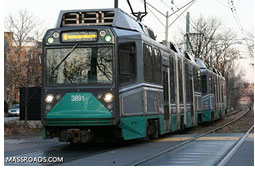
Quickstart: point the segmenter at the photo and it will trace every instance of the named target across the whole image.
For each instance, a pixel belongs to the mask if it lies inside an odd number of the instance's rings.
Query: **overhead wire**
[[[196,0],[194,0],[190,3],[192,4],[188,4],[190,5],[177,17],[172,23],[170,23],[168,27],[170,27],[179,17],[193,5]]]
[[[168,28],[174,24],[183,14],[189,7],[190,9],[191,4],[192,6],[196,0],[190,0],[190,1],[181,7],[180,8],[175,5],[177,9],[175,12],[173,8],[171,8],[173,9],[169,8],[174,12],[167,16],[169,17],[175,14],[177,15],[177,18],[174,19],[173,22],[171,22],[168,26]],[[159,22],[165,27],[165,23],[164,25],[156,14],[152,12],[152,10],[148,8],[149,5],[152,8],[165,17],[168,17],[164,14],[154,6],[147,2],[146,3],[148,6],[147,6],[148,9]],[[177,13],[178,12],[183,9],[184,8],[185,8],[184,11],[183,10],[179,16]],[[194,23],[192,23],[192,27],[194,27],[195,29]],[[174,4],[173,0],[172,1],[171,3]],[[143,1],[141,0],[140,1],[143,3]],[[165,2],[164,5],[166,5]]]
[[[174,5],[176,9],[179,10],[181,9],[174,3],[174,0],[171,0],[172,7],[171,7],[167,4],[163,1],[165,0],[161,0],[161,1],[163,4],[164,5],[168,8],[172,10],[174,12],[175,12],[176,16],[180,18],[183,23],[186,24],[185,17],[183,15],[180,17],[178,13],[174,10],[174,6],[173,8]],[[192,27],[196,30],[196,25],[192,22],[194,21],[190,20],[190,23]],[[184,17],[184,19],[182,18]]]
[[[175,12],[174,8],[169,6],[169,5],[164,2],[164,0],[161,0],[161,1],[166,7],[170,9],[174,12]],[[185,23],[185,22],[181,17],[180,19]],[[178,14],[176,12],[175,14],[178,16]]]
[[[250,48],[249,47],[248,40],[246,36],[245,35],[244,30],[242,26],[241,22],[236,9],[234,4],[233,0],[228,0],[229,7],[232,13],[236,23],[237,23],[238,26],[241,31],[241,33],[243,37],[243,39],[245,42],[249,52],[250,52],[250,57],[252,57],[252,53]]]
[[[147,5],[147,7],[148,9],[159,22],[165,27],[165,25],[156,15],[150,8],[149,9]],[[141,2],[142,4],[143,2],[144,1],[140,0]],[[156,10],[157,10],[154,6],[153,8]],[[164,15],[163,12],[162,15]],[[152,6],[151,4],[150,6]],[[158,12],[159,12],[159,11],[158,10]]]
[[[190,23],[192,27],[196,30],[196,25],[192,22],[194,21],[190,20]],[[174,2],[174,0],[171,0],[171,2],[178,10],[179,8]]]
[[[147,7],[148,9],[159,22],[165,27],[165,23],[164,25],[163,22],[158,18],[154,12],[152,12],[152,10]]]
[[[190,0],[189,2],[180,8],[179,7],[177,11],[174,11],[173,9],[173,13],[168,16],[169,17],[173,15],[174,14],[178,15],[177,16],[177,20],[180,16],[177,14],[176,13],[178,12],[183,8],[187,6],[187,5],[191,3],[192,5],[194,1],[195,2],[197,0]],[[162,12],[152,5],[150,3],[146,2],[147,6],[148,5],[159,13],[165,17],[166,17],[166,15],[162,13]],[[165,27],[165,24],[162,23],[160,19],[156,16],[156,14],[152,12],[152,9],[151,11],[148,7],[148,9],[160,23]],[[143,3],[143,1],[141,0],[140,1]],[[165,2],[164,5],[166,5]]]
[[[222,2],[218,0],[214,0],[217,2],[227,8],[229,8],[227,5]]]

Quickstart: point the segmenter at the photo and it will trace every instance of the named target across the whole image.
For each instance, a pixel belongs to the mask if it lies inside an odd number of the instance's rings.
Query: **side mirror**
[[[39,62],[41,66],[42,65],[43,55],[41,53],[38,58],[39,58]]]

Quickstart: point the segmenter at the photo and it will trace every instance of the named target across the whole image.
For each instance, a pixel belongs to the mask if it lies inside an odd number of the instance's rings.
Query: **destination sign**
[[[97,41],[98,35],[99,34],[95,31],[81,31],[77,32],[66,32],[62,33],[62,42],[74,42],[91,41]]]

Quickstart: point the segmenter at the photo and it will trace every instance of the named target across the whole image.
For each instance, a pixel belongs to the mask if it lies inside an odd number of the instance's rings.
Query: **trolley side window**
[[[201,85],[200,74],[200,70],[194,67],[193,69],[194,77],[194,90],[197,92],[201,92]]]
[[[178,73],[179,87],[179,96],[180,104],[183,104],[183,88],[182,73],[182,63],[181,59],[178,59]]]
[[[153,80],[153,61],[152,48],[151,46],[144,43],[143,45],[143,49],[144,65],[144,80],[147,82],[151,82],[152,84]]]
[[[211,93],[216,94],[217,88],[216,86],[217,82],[217,78],[214,76],[212,76],[211,79],[212,79],[211,88]]]
[[[119,69],[120,81],[121,85],[123,83],[132,82],[136,80],[137,71],[136,70],[136,46],[135,42],[129,42],[127,43],[123,43],[119,44]]]
[[[171,55],[169,59],[170,67],[170,87],[171,103],[174,103],[172,104],[176,103],[176,88],[175,86],[176,82],[175,84],[176,74],[175,76],[176,72],[176,64],[175,60]]]
[[[203,96],[207,94],[207,80],[206,75],[202,75],[201,77],[202,81],[201,80],[202,84],[202,94]]]
[[[208,77],[209,81],[209,93],[212,93],[213,95],[214,91],[214,79],[212,75],[209,75],[209,79]]]
[[[224,93],[223,95],[224,90],[223,81],[220,83],[222,83],[221,88],[221,102],[224,103]]]
[[[197,80],[198,92],[201,92],[201,85],[202,87],[201,82],[201,77],[200,73],[201,75],[200,70],[199,68],[197,71]]]
[[[155,68],[155,73],[154,71],[155,75],[155,83],[158,84],[162,84],[162,80],[161,67],[161,55],[159,50],[158,49],[154,49],[154,55],[155,59],[154,57],[155,66],[154,64]]]
[[[186,94],[186,101],[187,103],[191,103],[192,99],[192,91],[191,93],[192,85],[192,77],[190,73],[190,67],[192,67],[188,64],[186,62],[184,66],[185,68],[185,78],[186,92],[185,90]]]

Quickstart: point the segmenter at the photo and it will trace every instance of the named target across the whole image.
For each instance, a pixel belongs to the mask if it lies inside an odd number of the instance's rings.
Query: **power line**
[[[155,17],[156,17],[159,22],[160,20],[160,22],[164,27],[165,25],[165,40],[168,41],[168,30],[171,25],[178,19],[179,19],[182,14],[197,0],[190,0],[189,2],[180,8],[176,11],[172,13],[169,15],[167,10],[166,15],[162,13],[162,12],[152,5],[150,3],[146,2],[146,4],[152,8],[160,14],[164,16],[166,19],[166,24],[164,25],[158,17],[150,10],[154,16]],[[184,8],[186,7],[186,9],[179,15],[178,16],[170,25],[168,25],[168,21],[169,17],[175,14],[179,11],[183,9]]]
[[[149,7],[147,7],[149,11],[152,13],[154,17],[165,27],[165,25],[156,15]],[[159,10],[154,7],[154,6],[150,5],[152,8],[155,9],[157,12],[160,12],[160,13],[165,16],[164,14],[157,10]],[[142,0],[140,0],[142,4],[143,2]],[[149,4],[148,4],[149,5]]]
[[[181,10],[185,7],[189,5],[190,5],[188,8],[186,8],[186,11],[196,0],[192,0],[188,2],[188,3],[181,7],[181,8],[178,8],[178,10],[169,15],[169,17],[172,16],[174,14],[180,11]],[[191,5],[190,4],[191,4]]]
[[[252,53],[250,48],[249,47],[248,41],[245,35],[244,30],[242,26],[241,22],[236,9],[234,4],[233,0],[228,0],[229,7],[232,13],[236,23],[237,23],[238,26],[241,31],[242,37],[243,35],[243,40],[245,40],[246,44],[247,47],[250,53],[250,57],[252,57]]]
[[[164,2],[164,0],[161,0],[161,1],[166,7],[170,9],[174,12],[175,12],[174,8],[169,6],[169,5]],[[185,22],[181,17],[180,19],[185,23]],[[176,12],[175,14],[178,16],[178,14]],[[172,1],[173,3],[173,0]],[[178,7],[178,9],[179,9],[179,8]]]
[[[147,7],[148,9],[159,22],[165,27],[165,23],[164,25],[163,22],[157,17],[155,13],[151,12],[153,11],[151,10]]]
[[[146,4],[153,8],[155,10],[159,13],[165,17],[166,17],[166,15],[162,13],[162,12],[152,5],[150,3],[146,2]]]
[[[189,6],[192,6],[194,4],[195,0],[181,13],[172,23],[169,23],[171,24],[167,27],[170,27],[182,14],[187,10],[189,10],[187,9],[191,7]]]
[[[185,23],[187,22],[182,18],[184,17],[182,14],[181,18],[180,15],[176,12],[179,12],[180,8],[174,3],[174,0],[171,0],[171,4],[173,5],[171,8],[168,4],[167,4],[163,1],[165,0],[161,0],[161,1],[166,7],[170,9],[176,14],[177,18],[180,18],[182,22]],[[191,25],[196,31],[196,27],[195,24],[191,21]],[[177,11],[174,10],[174,7],[172,7],[175,6],[176,9],[177,7]]]
[[[194,21],[190,20],[192,26],[196,31],[196,25],[192,22]],[[178,10],[179,8],[174,2],[174,0],[171,0],[171,2]]]
[[[229,8],[227,5],[218,0],[215,1],[227,8]]]

